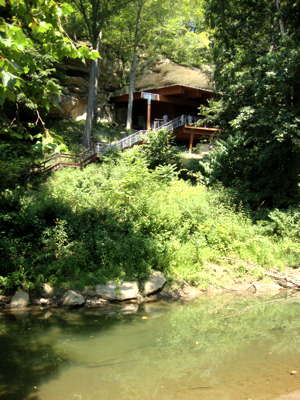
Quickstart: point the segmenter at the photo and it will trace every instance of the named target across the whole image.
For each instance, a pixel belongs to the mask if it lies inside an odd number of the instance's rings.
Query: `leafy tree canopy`
[[[96,52],[91,52],[87,46],[76,47],[63,28],[63,22],[73,12],[73,8],[69,4],[51,0],[36,0],[29,2],[25,0],[0,0],[0,9],[2,17],[0,17],[0,105],[5,111],[4,127],[1,133],[8,133],[13,136],[20,137],[31,137],[32,132],[28,132],[38,125],[43,126],[43,116],[55,101],[56,97],[60,92],[60,85],[53,75],[56,63],[65,57],[78,58],[91,58],[99,56]],[[26,119],[22,116],[26,112]]]
[[[255,208],[263,206],[286,206],[297,194],[299,190],[300,158],[300,60],[299,39],[300,5],[299,1],[285,1],[253,0],[245,2],[240,0],[231,0],[225,3],[221,0],[209,0],[206,4],[206,17],[209,22],[212,33],[213,56],[216,67],[215,80],[217,89],[222,99],[212,104],[211,109],[207,111],[208,119],[214,124],[218,123],[222,130],[222,136],[225,140],[212,157],[210,168],[212,176],[234,189],[239,197]]]

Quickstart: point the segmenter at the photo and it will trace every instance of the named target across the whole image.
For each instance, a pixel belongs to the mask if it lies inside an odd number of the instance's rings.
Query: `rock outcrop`
[[[63,88],[62,93],[57,100],[59,106],[51,111],[52,117],[57,118],[73,119],[78,121],[86,119],[86,112],[88,92],[89,76],[89,63],[84,63],[79,60],[74,60],[68,59],[67,63],[58,66],[58,72],[59,80]],[[213,89],[212,76],[212,67],[203,64],[202,69],[180,65],[166,59],[154,65],[149,65],[147,69],[139,73],[136,85],[136,90],[144,90],[177,84],[212,90]],[[115,119],[114,108],[110,101],[111,96],[126,92],[126,87],[124,87],[124,82],[130,71],[124,71],[124,67],[120,64],[108,54],[102,53],[102,57],[100,61],[100,75],[97,99],[97,106],[98,118],[111,122]]]
[[[161,87],[171,85],[182,85],[205,89],[213,90],[212,73],[212,67],[204,64],[201,69],[197,68],[180,65],[167,60],[163,62],[159,63],[147,71],[146,71],[137,79],[136,90],[142,90]]]
[[[85,63],[76,59],[68,59],[66,63],[62,64],[57,67],[59,81],[62,86],[62,94],[57,99],[58,106],[51,111],[51,117],[59,119],[73,119],[77,121],[85,120],[87,104],[89,79],[89,62]],[[97,106],[98,118],[111,122],[113,118],[113,106],[109,102],[111,94],[116,90],[120,89],[123,81],[122,72],[119,65],[112,58],[110,54],[105,54],[104,49],[101,54],[100,67],[100,75],[97,99]]]

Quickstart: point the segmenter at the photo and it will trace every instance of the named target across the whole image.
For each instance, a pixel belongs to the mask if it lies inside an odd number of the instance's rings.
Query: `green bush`
[[[284,211],[276,209],[269,212],[267,216],[267,220],[258,222],[265,228],[265,230],[268,234],[283,238],[287,237],[296,240],[294,241],[299,241],[300,237],[300,210],[299,205],[298,207],[290,208]]]
[[[24,185],[27,179],[30,166],[34,162],[34,158],[38,155],[32,151],[32,143],[24,141],[17,142],[13,139],[9,139],[3,140],[3,138],[0,142],[0,191],[4,190],[8,188],[13,188],[17,185]]]
[[[144,139],[145,143],[141,147],[141,151],[148,163],[149,168],[153,169],[159,165],[178,164],[179,155],[178,154],[178,149],[174,145],[173,139],[171,135],[168,131],[162,129],[162,130],[153,131],[147,134]]]
[[[115,279],[144,279],[152,269],[162,270],[170,279],[183,280],[205,287],[210,284],[222,285],[223,281],[250,273],[260,277],[264,269],[298,264],[300,259],[298,230],[299,212],[290,210],[286,213],[274,210],[263,223],[254,224],[245,213],[233,210],[228,201],[224,202],[224,193],[207,189],[202,185],[178,179],[175,165],[161,165],[153,169],[148,169],[149,161],[140,148],[133,148],[116,156],[108,157],[99,165],[91,165],[83,170],[64,169],[53,174],[39,189],[6,191],[1,198],[0,228],[0,255],[2,263],[0,286],[7,289],[22,285],[30,288],[47,281],[66,287],[79,287]],[[225,272],[218,276],[217,265]]]
[[[300,153],[293,148],[292,142],[288,140],[280,142],[266,143],[265,147],[252,145],[245,145],[245,138],[243,134],[228,137],[226,141],[219,141],[212,152],[200,163],[202,173],[206,178],[206,183],[210,185],[220,181],[226,187],[228,187],[235,196],[237,204],[241,201],[248,206],[255,210],[262,208],[287,207],[293,202],[296,202],[300,195],[298,182],[299,178],[298,172],[300,167],[299,156]],[[272,170],[272,176],[269,175]],[[252,160],[256,160],[255,164]]]

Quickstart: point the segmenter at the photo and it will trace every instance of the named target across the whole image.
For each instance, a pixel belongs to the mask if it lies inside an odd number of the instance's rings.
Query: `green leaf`
[[[0,5],[1,7],[5,7],[5,0],[0,0]]]
[[[34,26],[35,31],[38,33],[44,33],[48,31],[52,28],[52,25],[51,24],[44,21],[41,21],[40,23]]]
[[[64,16],[69,15],[74,12],[74,10],[72,6],[70,4],[66,3],[62,3],[60,7],[62,10]]]
[[[94,50],[91,50],[89,54],[89,58],[95,60],[93,59],[101,58],[101,57],[98,51]]]
[[[5,88],[9,86],[9,84],[16,80],[17,78],[18,77],[8,71],[2,71],[2,81],[3,85]]]
[[[13,41],[14,46],[15,46],[20,50],[24,50],[25,47],[28,41],[27,37],[26,37],[21,28],[15,26],[7,32],[9,33]]]
[[[78,50],[79,55],[82,57],[94,60],[98,58],[100,58],[100,56],[99,52],[95,50],[91,50],[86,46],[81,46]]]
[[[22,134],[15,132],[11,132],[11,136],[15,137],[19,139],[23,139],[23,134]]]

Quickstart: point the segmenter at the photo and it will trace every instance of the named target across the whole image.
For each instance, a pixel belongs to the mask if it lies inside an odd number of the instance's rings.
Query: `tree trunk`
[[[87,148],[91,148],[91,135],[93,126],[95,121],[95,117],[96,113],[95,113],[97,98],[98,87],[99,71],[99,57],[95,60],[91,60],[89,81],[87,112],[83,140],[83,145]],[[96,45],[92,47],[99,52],[101,40],[101,32],[97,39]]]
[[[127,118],[126,129],[128,129],[128,130],[132,128],[132,122],[133,102],[134,94],[136,77],[137,61],[137,55],[136,51],[135,51],[132,57],[131,68],[130,72],[129,93],[128,105]]]
[[[279,21],[280,31],[282,38],[284,37],[285,33],[285,29],[283,21],[281,16],[279,15]],[[280,15],[280,0],[276,0],[276,7],[278,12]]]
[[[133,102],[134,92],[135,88],[136,74],[138,60],[138,56],[137,51],[140,38],[140,29],[142,17],[142,12],[145,0],[139,0],[138,7],[136,17],[135,25],[134,40],[132,57],[131,64],[129,82],[129,96],[128,103],[127,118],[126,129],[132,129],[132,122]]]

